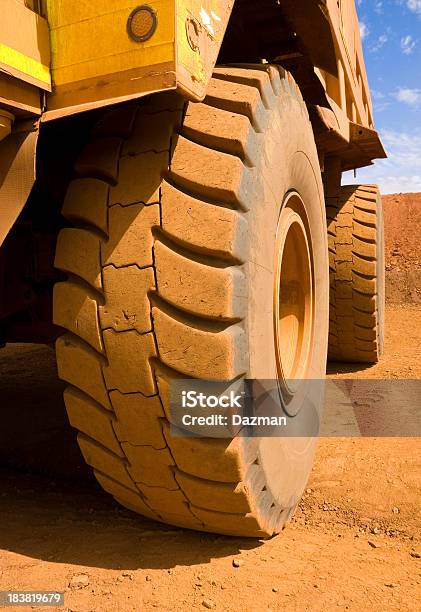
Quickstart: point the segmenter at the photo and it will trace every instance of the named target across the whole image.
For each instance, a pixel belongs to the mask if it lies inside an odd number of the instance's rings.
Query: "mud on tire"
[[[311,298],[314,318],[307,376],[318,379],[324,376],[327,347],[328,275],[325,209],[317,154],[305,105],[292,78],[281,69],[260,65],[216,69],[204,103],[188,105],[174,93],[153,96],[146,102],[120,107],[105,114],[76,165],[76,176],[69,188],[62,212],[72,225],[60,232],[55,265],[69,276],[67,281],[56,285],[54,299],[55,323],[68,330],[57,342],[58,375],[69,384],[64,396],[71,424],[78,430],[80,449],[102,487],[126,507],[157,520],[196,529],[237,535],[267,536],[279,531],[290,517],[305,486],[315,450],[312,438],[298,445],[291,439],[183,439],[170,436],[168,399],[170,382],[175,378],[234,379],[240,377],[277,378],[273,317],[276,233],[286,194],[295,190],[302,197],[315,284]],[[316,398],[318,410],[323,398]]]

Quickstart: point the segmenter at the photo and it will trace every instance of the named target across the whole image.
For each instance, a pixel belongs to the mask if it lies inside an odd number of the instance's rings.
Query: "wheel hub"
[[[274,281],[274,334],[278,381],[281,389],[291,394],[295,393],[301,380],[306,378],[310,361],[314,314],[313,301],[313,283],[312,262],[310,252],[310,242],[304,205],[299,195],[294,191],[288,195],[279,217],[276,240],[276,257]]]

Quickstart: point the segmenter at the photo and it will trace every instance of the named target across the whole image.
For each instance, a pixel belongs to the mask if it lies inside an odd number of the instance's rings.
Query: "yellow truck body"
[[[0,37],[0,108],[6,108],[18,116],[30,114],[42,114],[42,91],[51,91],[51,84],[49,30],[47,20],[37,13],[23,0],[2,0],[1,4]]]
[[[4,71],[23,80],[51,92],[50,58],[48,36],[49,32],[47,21],[24,4],[21,0],[2,0],[2,18],[0,22],[0,68]]]
[[[220,0],[186,0],[178,3],[173,0],[153,0],[144,6],[133,0],[86,0],[79,2],[72,0],[45,0],[41,3],[18,0],[2,0],[5,17],[0,25],[0,103],[40,114],[47,110],[46,119],[53,118],[163,90],[177,88],[191,99],[203,98],[223,37],[233,3]],[[136,8],[147,6],[157,23],[150,39],[140,43],[128,35],[128,20]],[[50,94],[43,105],[36,87]],[[15,78],[14,83],[4,83],[4,74]],[[19,96],[15,91],[18,86],[23,90]],[[23,95],[25,91],[32,93],[32,97]]]
[[[0,26],[0,99],[5,105],[15,97],[16,107],[41,114],[44,110],[46,120],[167,89],[178,89],[191,100],[200,100],[205,96],[207,84],[218,55],[234,2],[222,0],[153,0],[143,5],[135,0],[81,0],[2,0],[3,16]],[[310,20],[311,14],[306,10],[311,6],[319,6],[327,16],[331,30],[336,64],[333,72],[315,64],[315,70],[324,87],[341,124],[340,130],[346,134],[348,126],[343,124],[344,119],[368,128],[373,128],[373,115],[354,0],[321,0],[305,4],[303,11],[300,2],[293,4],[284,0],[285,9],[300,26],[300,21]],[[149,8],[155,22],[153,35],[140,43],[128,34],[128,20],[133,12],[142,7]],[[40,101],[39,91],[47,93]],[[317,24],[311,24],[316,36]],[[14,79],[5,83],[5,75]],[[22,91],[16,94],[19,85]]]
[[[204,97],[207,83],[213,69],[232,7],[232,3],[219,0],[188,0],[181,2],[170,0],[153,0],[144,6],[133,0],[95,0],[76,3],[72,0],[46,0],[45,7],[50,29],[51,53],[51,70],[54,92],[47,102],[47,118],[73,112],[82,106],[90,108],[112,101],[125,100],[161,90],[177,88],[190,98],[199,99]],[[138,26],[143,29],[147,38],[148,21],[151,27],[151,37],[141,42],[130,36],[129,22],[138,7],[140,15]],[[196,36],[200,52],[192,40],[191,36]]]
[[[138,0],[1,0],[3,10],[0,25],[0,141],[5,139],[11,131],[38,130],[38,119],[45,122],[167,90],[176,90],[191,101],[203,100],[216,61],[230,63],[236,55],[233,33],[242,27],[240,20],[246,20],[249,28],[244,32],[239,58],[247,63],[248,49],[258,38],[264,54],[257,61],[279,63],[292,73],[308,106],[322,166],[326,157],[334,155],[341,160],[340,170],[362,167],[386,155],[373,125],[373,114],[354,0],[261,0],[152,0],[140,4]],[[264,45],[276,31],[270,47]],[[228,55],[224,50],[227,41],[231,46]],[[32,122],[30,127],[24,124],[29,118]]]

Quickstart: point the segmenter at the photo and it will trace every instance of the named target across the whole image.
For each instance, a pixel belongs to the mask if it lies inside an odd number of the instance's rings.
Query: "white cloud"
[[[391,163],[391,168],[395,164],[401,165],[408,169],[417,169],[421,175],[421,131],[414,134],[385,129],[380,131],[381,138],[389,152],[389,159],[383,163]]]
[[[382,194],[408,193],[421,193],[421,175],[411,175],[413,176],[404,175],[399,176],[393,175],[377,175],[377,179],[374,179],[372,174],[370,179],[367,180],[371,182],[375,180],[380,187]]]
[[[416,89],[405,87],[400,87],[397,91],[384,93],[374,89],[371,90],[371,95],[373,102],[375,112],[381,112],[390,107],[395,100],[410,107],[413,110],[418,110],[421,106],[421,89]]]
[[[371,92],[371,96],[373,101],[374,109],[376,114],[385,110],[391,106],[391,103],[389,99],[388,100],[389,96],[378,90],[372,89]]]
[[[393,95],[398,101],[406,104],[412,107],[417,107],[421,105],[421,90],[419,89],[403,88],[399,88],[397,92]]]
[[[421,131],[414,134],[403,133],[392,130],[381,130],[380,135],[389,156],[387,160],[377,160],[374,166],[358,170],[356,181],[353,177],[353,173],[345,173],[343,183],[379,183],[382,193],[421,192]]]
[[[367,25],[363,22],[360,21],[359,23],[361,38],[363,40],[367,38],[369,34],[369,30]]]
[[[381,34],[378,38],[372,45],[369,50],[375,53],[381,50],[388,40],[388,36],[385,34]]]
[[[415,42],[411,35],[406,35],[408,36],[403,37],[400,42],[402,51],[404,54],[408,55],[412,54],[413,51],[416,45],[416,40]]]
[[[381,101],[375,101],[374,104],[374,110],[376,115],[379,113],[383,112],[389,108],[390,108],[391,104],[393,104],[389,101],[385,100]]]
[[[377,100],[381,100],[385,98],[387,96],[382,92],[380,91],[375,89],[371,89],[371,95],[373,99]]]
[[[409,10],[419,15],[421,15],[421,0],[406,0],[406,4]]]

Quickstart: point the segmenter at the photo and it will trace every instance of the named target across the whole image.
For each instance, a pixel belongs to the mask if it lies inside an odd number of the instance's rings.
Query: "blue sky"
[[[365,59],[374,107],[375,125],[389,154],[389,160],[375,162],[375,166],[357,171],[357,182],[370,183],[379,183],[383,193],[410,192],[421,192],[421,0],[356,0],[363,42]],[[344,183],[355,182],[353,174],[347,173]]]

